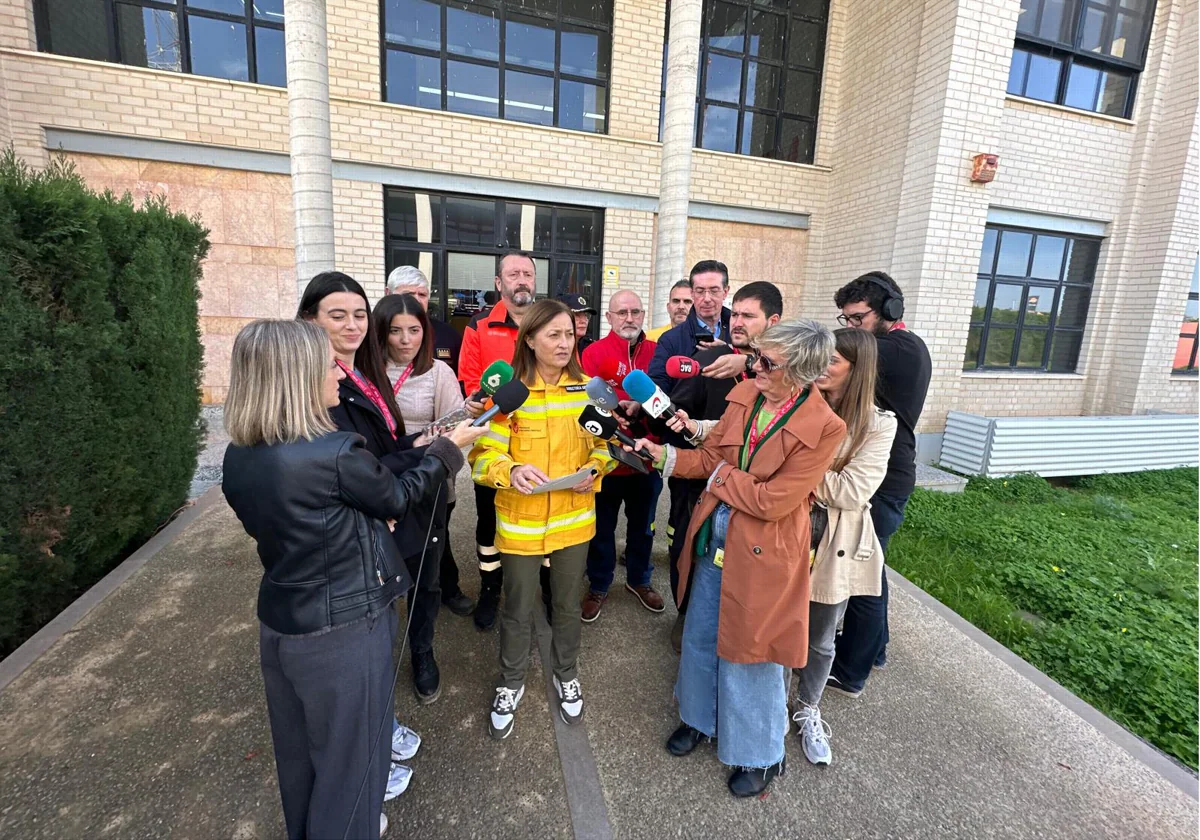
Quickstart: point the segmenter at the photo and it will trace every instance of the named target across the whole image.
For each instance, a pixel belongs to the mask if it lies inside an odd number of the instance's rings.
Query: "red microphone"
[[[624,376],[629,372],[625,363],[613,358],[609,357],[600,360],[597,366],[596,376],[608,382],[615,387],[618,387]]]
[[[700,374],[701,368],[698,362],[689,357],[680,355],[669,357],[666,363],[666,372],[669,377],[675,379],[685,379],[694,377]]]

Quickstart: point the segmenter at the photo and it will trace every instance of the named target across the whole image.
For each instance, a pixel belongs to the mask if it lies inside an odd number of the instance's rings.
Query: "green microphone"
[[[510,363],[498,359],[486,368],[481,377],[481,388],[469,398],[473,401],[477,402],[494,394],[497,389],[511,381],[515,372]]]

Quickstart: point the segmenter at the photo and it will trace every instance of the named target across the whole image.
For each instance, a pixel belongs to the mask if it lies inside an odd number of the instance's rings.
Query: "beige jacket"
[[[870,516],[870,499],[885,477],[897,424],[893,413],[877,409],[864,441],[851,461],[840,471],[829,470],[815,492],[816,499],[828,509],[828,527],[818,547],[811,575],[811,601],[826,604],[837,604],[854,595],[880,595],[884,556]],[[838,451],[838,458],[850,444],[848,438]]]

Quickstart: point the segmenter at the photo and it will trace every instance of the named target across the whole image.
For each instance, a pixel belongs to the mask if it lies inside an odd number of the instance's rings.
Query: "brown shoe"
[[[674,651],[677,656],[681,654],[683,630],[684,630],[685,614],[679,613],[675,621],[671,633],[671,644]]]
[[[596,621],[608,596],[607,593],[597,593],[589,590],[582,601],[581,608],[581,618],[584,623],[591,623]]]
[[[659,613],[665,611],[665,605],[661,596],[649,585],[636,587],[626,584],[626,589],[637,596],[643,607],[652,612]]]

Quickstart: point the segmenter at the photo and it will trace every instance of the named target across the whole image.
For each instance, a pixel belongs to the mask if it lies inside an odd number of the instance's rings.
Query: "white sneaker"
[[[392,762],[385,794],[384,801],[389,801],[398,797],[406,791],[414,774],[410,767]]]
[[[514,724],[515,712],[524,693],[524,685],[516,690],[501,686],[496,688],[492,707],[489,718],[489,731],[492,737],[498,740],[506,739],[511,732]]]
[[[562,684],[555,675],[553,682],[559,699],[560,715],[566,725],[574,725],[582,719],[584,707],[580,683],[577,678]]]
[[[389,824],[386,814],[380,812],[380,838],[386,833]]]
[[[800,708],[793,716],[793,720],[798,726],[798,734],[801,738],[804,753],[808,761],[815,765],[830,765],[832,758],[829,738],[832,733],[831,728],[822,718],[818,708],[801,704]]]
[[[395,723],[392,734],[391,747],[391,761],[406,761],[411,759],[417,754],[422,742],[418,733],[405,726]]]

